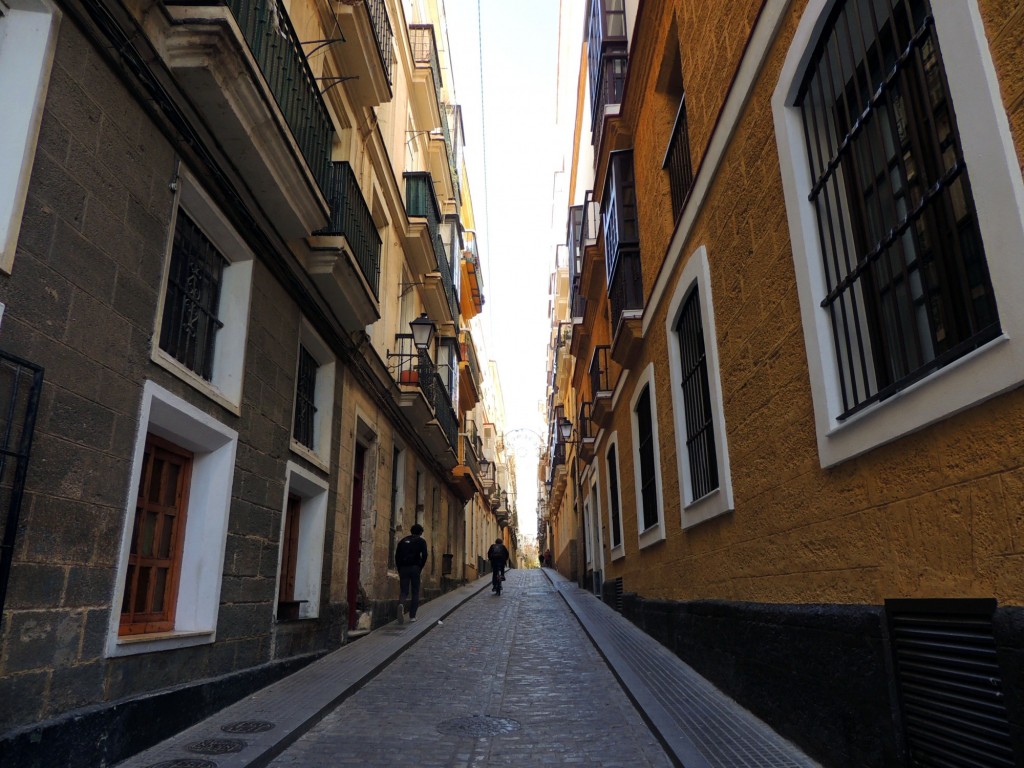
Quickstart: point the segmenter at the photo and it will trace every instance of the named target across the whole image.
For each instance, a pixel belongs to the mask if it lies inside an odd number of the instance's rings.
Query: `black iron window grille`
[[[315,406],[316,382],[319,365],[316,359],[305,347],[300,345],[298,373],[296,387],[293,437],[299,443],[312,450],[315,448],[315,418],[317,410]]]
[[[613,548],[622,545],[620,518],[617,461],[616,448],[613,444],[607,452],[606,459],[609,481],[611,536]]]
[[[827,291],[820,304],[830,315],[843,400],[840,419],[897,392],[996,337],[1001,329],[981,240],[970,183],[928,0],[888,0],[876,3],[847,0],[836,4],[800,89],[796,105],[801,109],[813,183],[809,199],[816,209]]]
[[[682,209],[693,183],[693,176],[685,97],[685,92],[680,101],[675,121],[663,164],[663,168],[668,172],[673,209],[673,213],[677,218]]]
[[[637,420],[639,464],[640,470],[640,487],[642,507],[642,530],[647,530],[658,523],[659,518],[656,485],[656,467],[654,447],[654,436],[651,407],[650,386],[644,388],[637,402],[634,411]]]
[[[686,448],[692,497],[689,501],[698,500],[719,487],[715,440],[705,345],[698,290],[695,286],[685,301],[675,329],[679,346],[681,367],[681,381],[686,432]]]
[[[161,329],[160,348],[206,380],[212,380],[216,334],[224,325],[217,317],[223,271],[228,262],[184,210],[178,208]]]

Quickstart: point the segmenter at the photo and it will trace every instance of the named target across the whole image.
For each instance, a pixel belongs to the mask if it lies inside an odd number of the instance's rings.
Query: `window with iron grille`
[[[315,450],[315,420],[317,409],[315,405],[316,399],[316,382],[319,365],[317,360],[304,346],[300,345],[298,369],[296,388],[293,434],[294,439],[311,450]]]
[[[692,498],[688,502],[699,499],[719,487],[713,416],[703,327],[698,287],[694,287],[685,301],[675,329],[680,353],[681,380],[686,430],[686,449]]]
[[[174,627],[177,592],[185,530],[192,462],[192,454],[155,435],[149,434],[146,441],[121,610],[119,634],[124,635],[172,631]]]
[[[689,193],[693,179],[690,151],[686,105],[678,29],[674,18],[666,42],[667,47],[656,89],[660,105],[659,110],[675,109],[675,118],[672,124],[662,167],[667,172],[669,179],[673,217],[677,218]]]
[[[207,381],[213,379],[214,349],[217,332],[224,326],[217,316],[220,299],[221,281],[226,260],[217,248],[185,211],[179,207],[177,216],[161,327],[160,348]]]
[[[971,188],[930,5],[926,0],[887,0],[873,3],[845,0],[834,7],[797,95],[812,176],[810,199],[816,212],[826,286],[819,305],[829,313],[842,397],[840,419],[893,394],[995,338],[1001,331]]]
[[[650,393],[650,386],[645,386],[634,408],[638,437],[638,447],[640,478],[640,496],[642,504],[642,530],[647,530],[658,523],[659,517],[656,481],[656,467]]]
[[[613,549],[622,545],[622,539],[620,517],[620,506],[618,480],[616,447],[613,443],[608,450],[606,457],[608,472],[609,494],[609,509],[612,544]]]

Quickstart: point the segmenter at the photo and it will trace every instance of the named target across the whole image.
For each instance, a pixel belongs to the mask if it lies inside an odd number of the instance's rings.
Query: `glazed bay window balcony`
[[[338,29],[345,42],[331,46],[331,53],[336,57],[339,71],[349,78],[346,89],[362,107],[375,107],[392,99],[393,41],[393,30],[389,19],[385,0],[366,0],[358,3],[332,2],[331,9],[337,19]]]
[[[335,132],[316,79],[286,13],[277,14],[277,29],[272,22],[270,0],[227,0],[221,3],[198,0],[172,0],[163,5],[165,12],[151,16],[151,35],[165,62],[226,155],[285,239],[302,238],[325,227],[330,211],[326,195],[331,179],[331,151]]]
[[[588,30],[588,74],[592,113],[593,145],[599,148],[605,116],[611,114],[616,114],[621,100],[626,76],[628,43],[626,32],[625,0],[591,0]],[[599,154],[595,152],[595,164]]]
[[[592,419],[592,402],[584,401],[580,406],[576,421],[577,438],[579,445],[580,458],[587,462],[593,459],[595,451],[597,428]]]
[[[446,175],[453,200],[459,198],[457,172],[451,126],[448,113],[449,107],[444,101],[442,94],[443,81],[434,26],[430,24],[413,24],[408,27],[414,62],[412,105],[417,124],[433,126],[439,129],[437,163],[432,165],[438,179]]]
[[[308,267],[310,275],[345,326],[353,330],[367,326],[380,318],[378,297],[381,252],[381,239],[367,204],[350,165],[346,162],[331,163],[331,169],[326,190],[331,209],[329,225],[308,239],[311,251]]]
[[[629,366],[638,350],[641,330],[641,319],[644,301],[641,268],[639,235],[632,150],[611,152],[601,214],[604,237],[606,274],[611,315],[610,319],[614,341],[612,349],[612,357],[625,367]]]

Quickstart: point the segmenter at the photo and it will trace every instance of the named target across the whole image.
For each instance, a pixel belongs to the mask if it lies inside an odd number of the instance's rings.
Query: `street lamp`
[[[560,435],[564,443],[569,443],[572,435],[572,422],[566,417],[562,417],[559,422],[558,426]]]
[[[424,311],[417,319],[410,322],[415,347],[420,351],[426,351],[429,347],[434,335],[435,329],[435,325]]]

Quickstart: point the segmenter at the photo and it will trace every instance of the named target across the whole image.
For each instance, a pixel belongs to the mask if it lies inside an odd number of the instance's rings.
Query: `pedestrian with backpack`
[[[399,624],[404,623],[405,599],[410,595],[409,614],[409,622],[415,622],[419,603],[420,579],[421,572],[428,559],[428,551],[426,543],[422,537],[423,527],[417,523],[410,528],[410,534],[399,541],[396,547],[395,560],[400,580],[400,593],[397,611]]]

